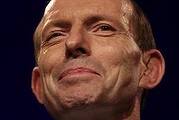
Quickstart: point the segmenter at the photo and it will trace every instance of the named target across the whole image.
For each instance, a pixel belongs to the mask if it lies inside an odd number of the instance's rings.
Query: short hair
[[[134,31],[133,32],[134,39],[136,43],[142,52],[147,51],[151,49],[155,49],[156,47],[155,39],[154,38],[150,23],[148,19],[148,18],[144,12],[134,0],[131,0],[133,7],[133,13],[131,18],[131,22],[130,24],[134,23],[133,26]],[[142,113],[142,109],[143,111],[145,105],[148,92],[148,90],[146,89],[144,89],[141,96],[141,103],[140,110]]]
[[[136,43],[140,49],[141,51],[145,51],[156,48],[156,45],[153,34],[150,23],[146,15],[134,0],[132,0],[133,10],[132,19],[131,17],[131,21],[130,25],[131,24],[133,23],[134,31],[134,33],[133,33],[135,37],[134,39]]]
[[[36,29],[33,36],[34,46],[34,53],[36,64],[37,66],[38,64],[38,59],[40,51],[41,44],[42,38],[41,34],[42,36],[42,29],[43,25],[42,22],[43,24],[42,20],[41,20]]]

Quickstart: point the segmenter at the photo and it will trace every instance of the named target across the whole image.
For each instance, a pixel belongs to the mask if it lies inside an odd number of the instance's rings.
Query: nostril
[[[77,52],[81,54],[86,54],[87,53],[85,49],[81,48],[77,48],[76,51]]]
[[[66,50],[66,54],[65,52],[67,58],[76,58],[81,56],[85,57],[83,56],[88,56],[89,54],[87,50],[81,47],[77,48],[75,50],[69,49]]]

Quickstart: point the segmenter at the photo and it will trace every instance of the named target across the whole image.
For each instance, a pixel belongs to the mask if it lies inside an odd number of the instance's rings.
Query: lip
[[[91,68],[82,67],[78,67],[76,68],[70,68],[66,70],[63,71],[60,75],[59,81],[60,80],[64,78],[65,77],[76,76],[80,75],[79,76],[90,74],[101,76],[99,73],[94,70],[90,69]]]

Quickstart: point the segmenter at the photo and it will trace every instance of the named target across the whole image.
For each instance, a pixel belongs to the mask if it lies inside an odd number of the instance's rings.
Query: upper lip
[[[69,74],[71,74],[81,72],[87,72],[96,74],[101,76],[99,73],[94,70],[93,70],[89,68],[83,67],[77,67],[75,68],[69,68],[63,71],[60,75],[60,79],[61,79]]]

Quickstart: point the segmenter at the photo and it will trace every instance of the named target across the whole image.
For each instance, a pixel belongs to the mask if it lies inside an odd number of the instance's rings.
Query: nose
[[[72,27],[70,31],[69,37],[67,39],[65,44],[66,48],[66,52],[65,50],[66,54],[65,52],[67,58],[76,58],[81,56],[85,57],[83,56],[89,56],[91,52],[90,49],[89,40],[87,40],[87,37],[86,37],[84,29],[77,27]]]

